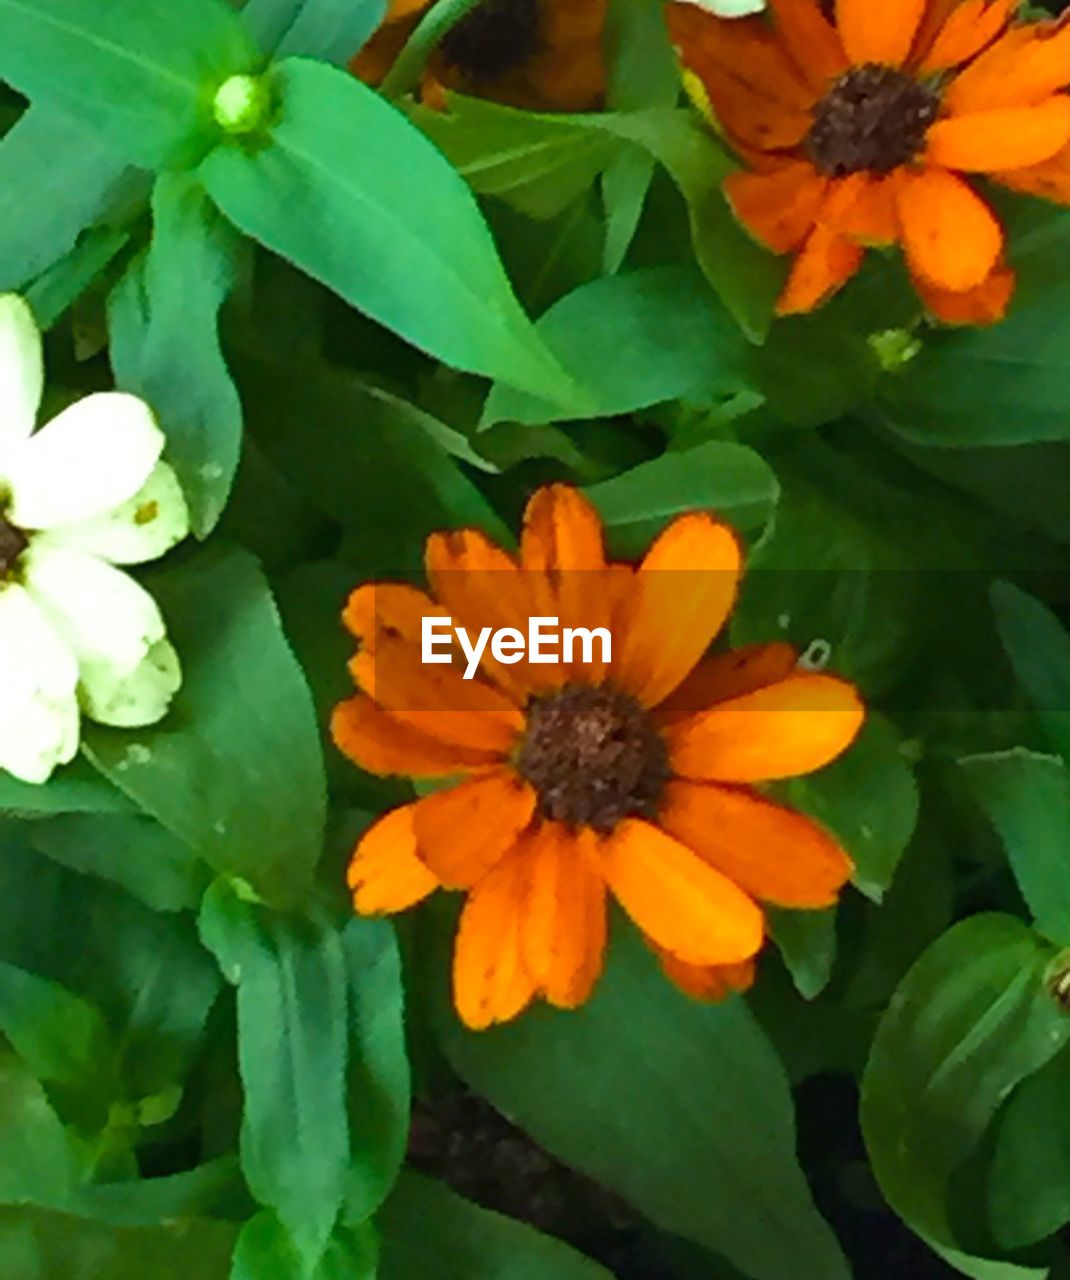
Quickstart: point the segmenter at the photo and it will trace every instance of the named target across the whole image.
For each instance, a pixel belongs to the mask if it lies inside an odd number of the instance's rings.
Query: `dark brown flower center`
[[[831,177],[841,177],[861,171],[884,175],[915,158],[922,149],[927,131],[937,115],[941,101],[938,92],[890,66],[871,63],[847,71],[814,108],[813,122],[803,145],[819,173]]]
[[[28,546],[28,540],[22,531],[7,521],[7,519],[0,513],[0,578],[5,577],[15,566],[18,559]]]
[[[628,815],[652,816],[670,773],[666,745],[635,698],[608,687],[568,686],[559,692],[533,699],[528,709],[528,726],[516,761],[520,772],[535,788],[543,817],[576,826],[586,825],[607,832]]]
[[[540,41],[540,0],[485,0],[447,33],[440,45],[441,52],[449,64],[470,77],[487,79],[503,75],[523,65],[537,52]]]

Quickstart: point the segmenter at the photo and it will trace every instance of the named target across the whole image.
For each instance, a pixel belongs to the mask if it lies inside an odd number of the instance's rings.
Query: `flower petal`
[[[860,66],[869,63],[886,64],[895,67],[901,66],[907,59],[926,8],[926,0],[836,0],[837,27],[847,55],[853,65]]]
[[[1016,279],[1014,270],[1000,264],[981,285],[963,292],[954,292],[936,288],[919,279],[914,279],[915,288],[929,312],[945,324],[959,326],[965,325],[980,326],[995,324],[1004,317],[1015,289]]]
[[[481,1030],[516,1017],[530,1002],[537,988],[523,961],[522,924],[529,868],[527,858],[514,856],[506,859],[471,891],[461,915],[455,946],[453,974],[455,1004],[461,1021],[472,1030]]]
[[[1005,108],[951,117],[936,122],[928,131],[926,158],[932,164],[961,171],[986,173],[1028,167],[1049,159],[1070,142],[1070,97],[1056,95],[1035,106]]]
[[[523,838],[523,856],[529,860],[530,875],[523,927],[523,943],[526,968],[551,1005],[561,1008],[576,1008],[587,999],[602,969],[607,930],[605,885],[595,859],[594,839],[587,831],[572,831],[557,822],[545,822]]]
[[[693,999],[709,1002],[719,1002],[734,994],[748,990],[753,984],[756,973],[756,961],[752,959],[734,965],[706,966],[689,965],[681,961],[670,953],[655,947],[665,976],[683,993]]]
[[[678,776],[691,779],[741,783],[768,781],[808,774],[831,762],[851,744],[863,723],[864,709],[856,690],[848,683],[830,675],[799,673],[756,691],[728,701],[670,727],[666,732],[672,766]]]
[[[1058,204],[1070,205],[1070,145],[1049,159],[1036,165],[1004,172],[993,172],[990,176],[996,181],[1014,190],[1039,197]]]
[[[423,617],[446,617],[448,612],[436,604],[428,594],[408,584],[386,583],[366,583],[352,592],[347,602],[343,615],[344,624],[360,642],[363,651],[375,652],[381,637],[406,641],[417,647],[421,645]]]
[[[347,879],[356,911],[364,915],[391,914],[405,910],[423,900],[439,887],[439,882],[417,856],[413,818],[416,804],[408,804],[386,814],[373,824],[360,839],[349,866]]]
[[[5,460],[10,449],[24,442],[32,433],[43,389],[43,363],[40,333],[30,308],[20,296],[10,293],[0,295],[0,476],[6,476]]]
[[[515,845],[533,817],[536,799],[533,789],[509,768],[492,771],[448,789],[426,796],[417,803],[414,820],[418,854],[446,888],[468,888],[486,876]]]
[[[659,726],[669,725],[711,708],[714,704],[738,697],[782,680],[794,670],[798,655],[792,645],[782,642],[772,642],[767,644],[755,644],[704,658],[671,696],[652,711],[652,720]]]
[[[96,393],[70,406],[29,439],[13,460],[7,476],[13,490],[12,521],[23,528],[38,530],[79,523],[113,510],[127,501],[142,488],[159,459],[165,440],[148,406],[135,397],[121,393]]]
[[[1014,26],[951,81],[944,97],[945,108],[954,115],[1011,106],[1036,104],[1070,84],[1070,27],[1053,23],[1031,23]]]
[[[848,62],[837,31],[828,20],[816,0],[770,0],[770,8],[783,42],[796,67],[819,92],[824,92],[825,86],[848,69]]]
[[[818,219],[829,229],[838,235],[865,245],[884,245],[896,242],[899,235],[898,219],[895,204],[895,185],[890,177],[860,172],[834,181],[830,186]]]
[[[14,582],[0,584],[0,767],[23,781],[36,784],[45,783],[57,765],[71,761],[79,742],[79,715],[76,696],[78,674],[76,662],[25,589]]]
[[[601,519],[590,501],[571,485],[554,484],[540,488],[533,496],[526,507],[521,544],[521,564],[524,569],[547,572],[596,571],[606,567]]]
[[[828,186],[828,180],[820,176],[810,163],[793,162],[766,173],[740,172],[730,174],[724,183],[724,190],[736,216],[755,237],[776,253],[792,252],[801,246],[813,229]]]
[[[927,47],[918,40],[924,54],[917,72],[923,78],[954,68],[974,58],[1003,31],[1018,5],[1018,0],[964,0],[953,8]]]
[[[378,776],[395,775],[417,778],[446,777],[497,763],[496,753],[459,747],[428,737],[397,719],[365,695],[359,695],[336,706],[331,722],[332,737],[339,749],[363,769]]]
[[[942,169],[929,168],[918,172],[900,171],[897,180],[897,202],[906,257],[912,273],[940,288],[960,292],[982,284],[999,260],[1003,244],[1002,230],[994,214],[964,180]]]
[[[41,541],[81,551],[116,564],[129,565],[146,563],[158,559],[187,536],[190,531],[189,509],[177,476],[170,464],[161,461],[157,463],[142,488],[125,503],[92,519],[76,524],[63,526],[43,535]]]
[[[858,244],[825,226],[817,225],[796,258],[784,289],[777,303],[776,312],[783,316],[807,313],[814,310],[842,287],[857,271],[862,261],[864,251]]]
[[[608,886],[629,916],[656,944],[688,963],[703,965],[741,962],[756,954],[762,944],[764,932],[763,916],[757,905],[734,884],[695,855],[690,849],[648,822],[635,818],[623,820],[601,846],[602,863]]]
[[[756,899],[785,907],[817,909],[832,905],[852,872],[852,862],[836,841],[809,818],[745,789],[675,780],[668,785],[659,808],[659,822],[664,829]]]
[[[645,707],[662,701],[686,678],[722,627],[734,603],[742,568],[742,551],[735,532],[706,513],[693,513],[676,518],[657,538],[642,561],[629,597],[622,608],[615,643],[613,675],[620,687],[634,694]]]
[[[80,672],[79,695],[83,709],[88,717],[101,724],[125,728],[141,727],[158,723],[165,715],[182,684],[182,672],[178,655],[169,641],[163,638],[151,646],[140,663],[131,671],[123,673],[106,664],[83,664]]]

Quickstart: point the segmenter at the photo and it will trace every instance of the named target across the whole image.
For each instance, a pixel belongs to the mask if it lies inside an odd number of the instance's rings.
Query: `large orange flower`
[[[355,590],[344,617],[361,646],[350,667],[361,692],[338,707],[333,720],[335,742],[358,764],[376,774],[448,779],[452,785],[386,814],[368,830],[357,847],[348,876],[357,911],[365,914],[402,912],[442,886],[467,893],[456,942],[453,986],[459,1015],[473,1029],[512,1019],[539,994],[558,1007],[576,1007],[587,998],[600,972],[606,940],[607,894],[612,894],[660,955],[667,974],[692,995],[714,997],[748,986],[765,931],[760,901],[802,909],[833,904],[852,867],[836,840],[809,819],[765,797],[757,784],[820,769],[850,745],[865,715],[855,689],[836,677],[800,670],[790,646],[777,643],[706,656],[734,603],[741,574],[741,550],[733,531],[706,513],[681,515],[658,537],[638,566],[607,564],[600,521],[589,503],[571,487],[553,486],[537,491],[527,509],[518,558],[473,530],[432,535],[424,557],[432,595],[407,585],[373,584]],[[422,618],[447,616],[474,635],[484,627],[526,629],[530,616],[558,617],[562,626],[606,627],[614,641],[609,661],[574,661],[571,666],[491,662],[481,677],[467,681],[457,667],[421,663]]]
[[[441,105],[443,89],[488,98],[511,106],[540,111],[583,112],[600,106],[606,90],[606,72],[602,46],[608,0],[484,0],[448,33],[430,60],[423,84],[423,96],[433,105]],[[379,84],[432,0],[392,0],[382,27],[351,64],[355,73],[370,84]]]
[[[783,314],[811,311],[857,272],[866,246],[901,244],[917,289],[932,313],[951,323],[989,323],[1003,315],[1015,283],[1003,260],[1004,236],[995,215],[967,177],[983,173],[1004,184],[1070,203],[1070,98],[1060,90],[1070,82],[1070,26],[1060,22],[1015,23],[1016,0],[835,0],[770,0],[769,16],[725,22],[686,2],[670,4],[670,29],[684,66],[702,85],[715,116],[748,169],[729,178],[725,189],[738,217],[758,239],[776,252],[797,255],[778,309]]]

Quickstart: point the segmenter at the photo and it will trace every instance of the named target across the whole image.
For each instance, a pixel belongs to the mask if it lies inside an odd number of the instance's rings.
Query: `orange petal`
[[[606,564],[601,520],[591,502],[575,488],[564,484],[543,486],[534,494],[526,507],[521,545],[521,563],[524,569],[547,571],[587,571],[604,569]]]
[[[784,45],[798,70],[818,92],[823,93],[829,81],[833,80],[848,70],[848,62],[837,32],[825,16],[816,0],[771,0],[770,7]]]
[[[817,909],[832,905],[852,872],[852,862],[836,841],[809,818],[745,789],[675,780],[668,785],[659,806],[659,824],[754,898],[786,907]]]
[[[724,184],[724,190],[736,216],[756,238],[777,254],[795,251],[812,231],[828,185],[828,180],[820,176],[809,162],[789,163],[768,173],[738,172],[729,175]]]
[[[1011,171],[994,173],[990,175],[996,181],[1012,189],[1060,204],[1070,204],[1070,147],[1067,147],[1051,158],[1037,165]]]
[[[455,1005],[462,1022],[472,1030],[483,1030],[494,1024],[512,1020],[529,1004],[535,993],[535,985],[524,964],[521,931],[529,868],[527,858],[512,857],[505,860],[470,892],[461,915],[455,946],[453,973]]]
[[[918,279],[914,281],[915,287],[927,308],[936,318],[949,325],[971,325],[982,326],[996,323],[1003,318],[1013,295],[1016,283],[1015,273],[1008,267],[999,265],[985,282],[971,290],[959,293],[937,289]]]
[[[496,752],[482,751],[447,743],[427,736],[392,716],[364,694],[338,704],[331,719],[331,730],[334,741],[341,751],[361,767],[374,774],[424,778],[443,777],[494,764],[499,758]]]
[[[954,115],[1009,106],[1037,104],[1070,84],[1070,26],[1051,23],[1032,23],[1010,28],[1007,33],[961,72],[949,85],[944,98],[944,107]]]
[[[895,201],[895,185],[891,177],[859,172],[831,183],[818,217],[819,221],[836,234],[866,245],[886,245],[898,241],[899,229]]]
[[[924,40],[920,34],[918,46],[921,58],[918,74],[925,77],[954,68],[974,58],[1004,30],[1018,5],[1018,0],[964,0],[952,9],[931,40]]]
[[[677,518],[656,538],[637,571],[630,596],[625,602],[614,640],[613,678],[625,690],[634,694],[645,707],[661,701],[686,678],[722,627],[735,601],[742,567],[742,551],[735,532],[706,513],[692,513]]]
[[[1057,95],[1036,106],[1005,108],[946,118],[934,124],[927,134],[926,160],[932,164],[958,170],[984,173],[1027,167],[1049,159],[1070,142],[1070,97]]]
[[[725,999],[731,995],[749,990],[755,980],[756,962],[752,959],[734,965],[718,966],[699,966],[686,964],[662,949],[656,947],[662,968],[667,978],[683,993],[694,999],[709,1002],[717,1002]]]
[[[897,67],[905,62],[910,52],[926,7],[926,0],[836,0],[837,27],[847,55],[853,65],[858,66],[868,63],[886,64]]]
[[[664,726],[692,716],[711,707],[716,703],[738,697],[782,680],[794,670],[797,659],[796,650],[782,641],[748,646],[703,658],[689,676],[666,701],[654,708],[651,714],[655,725]]]
[[[418,853],[442,884],[450,888],[467,888],[482,879],[512,850],[534,814],[536,798],[533,789],[511,770],[500,769],[424,797],[417,803],[414,821]]]
[[[785,106],[769,97],[765,91],[714,70],[707,77],[700,77],[716,119],[733,138],[744,145],[766,151],[783,150],[797,146],[804,139],[812,124],[812,117],[808,111]]]
[[[367,583],[354,590],[348,599],[343,615],[343,621],[348,629],[361,643],[362,650],[374,651],[381,636],[407,641],[419,647],[421,641],[423,616],[445,616],[446,611],[436,604],[427,593],[407,584],[379,583]]]
[[[735,782],[769,781],[807,774],[831,762],[851,744],[864,720],[864,708],[854,687],[831,675],[798,673],[751,693],[728,701],[670,727],[666,732],[673,769],[679,776],[690,779]]]
[[[476,677],[467,681],[458,667],[424,664],[419,648],[404,641],[381,638],[375,652],[361,651],[349,666],[360,688],[397,719],[430,738],[484,752],[505,754],[512,748],[525,723],[522,713],[506,694]]]
[[[1000,257],[1004,236],[998,221],[987,205],[964,180],[942,169],[929,168],[916,172],[901,171],[897,178],[897,204],[905,253],[912,273],[940,288],[961,292],[979,285],[987,278]]]
[[[602,969],[606,938],[606,894],[603,878],[594,859],[590,832],[575,832],[556,822],[545,822],[525,839],[525,855],[530,861],[529,892],[523,926],[524,954],[528,971],[551,1005],[562,1008],[576,1008],[587,999]]]
[[[817,225],[796,258],[786,285],[777,303],[776,312],[782,316],[811,312],[835,293],[856,273],[862,261],[864,251],[859,245],[824,226]]]
[[[600,847],[607,884],[625,911],[650,939],[687,963],[703,965],[742,962],[757,953],[763,943],[764,923],[760,908],[734,884],[669,835],[641,819],[624,819]]]
[[[373,824],[360,839],[349,866],[347,878],[356,911],[363,915],[390,914],[402,911],[418,903],[439,887],[439,882],[417,856],[413,822],[414,804],[409,804],[386,814]]]

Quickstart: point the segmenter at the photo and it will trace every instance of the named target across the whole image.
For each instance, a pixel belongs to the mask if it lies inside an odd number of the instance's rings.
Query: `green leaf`
[[[201,915],[201,935],[228,979],[237,986],[239,1062],[245,1101],[241,1135],[241,1162],[247,1182],[259,1202],[272,1209],[289,1232],[303,1259],[319,1258],[338,1216],[345,1192],[349,1155],[349,1134],[345,1101],[347,1050],[347,962],[340,937],[332,928],[297,919],[290,920],[258,911],[221,880],[207,893]]]
[[[211,112],[213,93],[230,75],[250,71],[256,57],[237,15],[219,0],[183,0],[182,5],[146,4],[139,0],[0,0],[0,76],[27,96],[54,106],[100,134],[132,161],[150,167],[172,167],[195,162],[218,133]]]
[[[108,1074],[108,1064],[114,1061],[112,1039],[99,1011],[85,1000],[55,983],[0,961],[0,1029],[15,1050],[37,1077],[47,1082],[78,1087]]]
[[[799,993],[806,1000],[815,999],[825,988],[831,979],[837,948],[836,909],[819,911],[775,910],[769,911],[771,935]]]
[[[125,168],[124,159],[85,125],[44,103],[31,106],[0,142],[0,292],[16,291],[71,252],[80,233],[99,217]]]
[[[406,1051],[401,963],[394,930],[387,921],[354,918],[341,934],[348,977],[348,1014],[350,1043],[348,1087],[352,1156],[346,1191],[345,1220],[354,1224],[364,1221],[381,1205],[396,1178],[406,1152],[411,1104],[409,1063]]]
[[[991,599],[999,633],[1015,673],[1056,751],[1066,760],[1070,760],[1070,636],[1047,607],[1011,584],[1000,581],[992,586]]]
[[[231,489],[241,448],[242,410],[219,345],[218,313],[234,284],[240,242],[189,174],[164,174],[157,180],[152,199],[153,237],[147,256],[134,262],[108,303],[112,362],[119,387],[142,397],[152,406],[167,437],[167,457],[177,471],[190,504],[194,532],[204,538],[219,520]]]
[[[636,934],[628,928],[614,938],[607,971],[589,1004],[568,1016],[541,1007],[510,1025],[474,1035],[462,1029],[442,992],[438,1022],[442,1045],[461,1077],[549,1151],[628,1200],[656,1225],[722,1254],[754,1280],[846,1280],[848,1267],[828,1226],[817,1213],[795,1154],[794,1116],[787,1079],[771,1045],[741,998],[711,1006],[689,1001],[670,985]]]
[[[34,280],[24,293],[41,330],[46,333],[87,290],[130,241],[130,231],[100,226],[87,232],[71,252]]]
[[[99,1222],[121,1227],[157,1226],[174,1220],[210,1216],[224,1204],[229,1208],[236,1196],[242,1196],[237,1159],[229,1155],[177,1174],[81,1185],[69,1201],[71,1211]]]
[[[236,1232],[229,1223],[195,1219],[159,1227],[122,1229],[94,1223],[64,1214],[35,1208],[0,1209],[0,1274],[21,1280],[143,1280],[148,1276],[155,1280],[226,1280]]]
[[[1065,1104],[1070,1092],[1070,1054],[1062,1052],[1018,1086],[1006,1106],[997,1136],[989,1180],[988,1218],[995,1238],[1004,1248],[1013,1249],[1030,1245],[1054,1233],[1070,1221],[1070,1111]]]
[[[955,1239],[949,1218],[948,1187],[953,1173],[977,1146],[1005,1098],[1018,1083],[1043,1067],[1070,1038],[1070,1024],[1048,992],[1044,976],[1054,950],[1023,924],[1008,915],[988,914],[965,919],[925,951],[901,984],[878,1028],[863,1081],[862,1121],[873,1170],[889,1203],[919,1236],[944,1249],[969,1249],[969,1243]]]
[[[69,813],[133,813],[137,808],[126,796],[90,767],[84,760],[76,759],[73,763],[59,771],[44,785],[24,783],[5,773],[0,773],[0,812],[24,815],[47,815]]]
[[[289,59],[272,72],[280,106],[267,143],[251,151],[234,144],[217,148],[199,170],[211,197],[240,229],[330,287],[348,302],[425,351],[462,370],[497,377],[554,400],[569,394],[568,383],[520,308],[471,193],[438,151],[380,96],[340,70],[300,59]]]
[[[322,1256],[311,1265],[304,1260],[286,1230],[271,1213],[264,1212],[247,1222],[243,1228],[236,1246],[230,1280],[376,1280],[377,1246],[374,1235],[370,1231],[352,1232],[340,1227],[327,1243]]]
[[[1070,946],[1070,878],[1067,874],[1067,846],[1070,841],[1070,778],[1061,758],[1039,755],[1020,748],[992,755],[967,757],[961,763],[977,801],[986,812],[1001,837],[1016,878],[1038,929],[1058,944]]]
[[[476,1206],[439,1183],[412,1173],[405,1173],[379,1218],[382,1236],[379,1280],[424,1280],[433,1275],[436,1280],[609,1280],[609,1272],[560,1242],[520,1222]]]
[[[615,554],[631,558],[640,555],[671,518],[695,508],[714,511],[743,534],[753,536],[763,531],[772,517],[780,492],[775,475],[760,455],[748,447],[728,442],[710,441],[685,451],[669,453],[587,488],[586,492],[603,518]]]
[[[0,1205],[38,1204],[61,1205],[73,1192],[79,1172],[72,1144],[38,1081],[26,1066],[10,1054],[0,1053]]]
[[[248,0],[242,10],[242,21],[263,50],[279,56],[307,56],[344,66],[359,50],[379,25],[386,11],[386,0]]]
[[[273,601],[258,567],[245,553],[217,545],[175,569],[160,572],[152,581],[185,667],[184,687],[163,724],[133,734],[87,726],[84,747],[98,769],[215,869],[244,877],[269,901],[291,901],[306,888],[321,851],[325,819],[325,786],[318,727],[304,677],[284,638]]]
[[[705,405],[731,396],[745,387],[741,371],[746,344],[728,312],[720,304],[702,276],[688,266],[670,266],[603,278],[582,286],[552,306],[537,324],[538,331],[577,385],[586,393],[587,409],[580,412],[556,411],[553,405],[499,384],[492,388],[483,416],[483,427],[503,420],[535,425],[563,417],[609,417],[626,414],[677,398]]]
[[[154,910],[167,912],[196,908],[207,884],[207,871],[190,849],[153,820],[130,814],[98,814],[90,816],[64,815],[36,823],[30,833],[31,842],[46,855],[69,869],[116,883]]]

